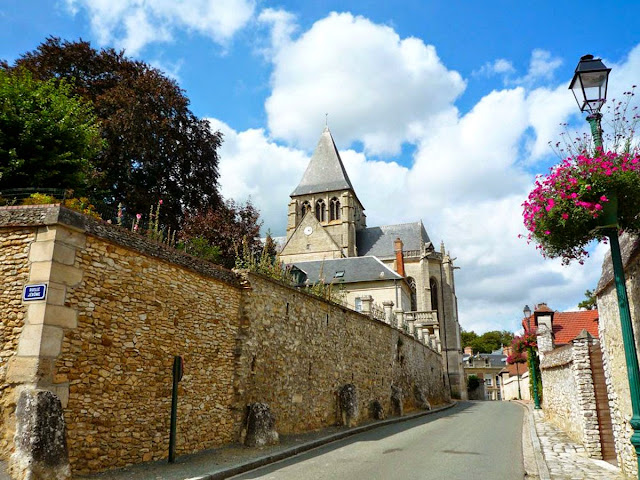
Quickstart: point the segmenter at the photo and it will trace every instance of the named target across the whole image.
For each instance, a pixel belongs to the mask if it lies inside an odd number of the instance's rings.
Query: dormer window
[[[333,197],[330,201],[330,219],[331,221],[335,220],[339,220],[341,215],[340,210],[340,202],[337,197]]]
[[[339,278],[343,278],[345,274],[345,271],[343,270],[339,271],[338,271],[334,274],[334,278],[339,279]]]
[[[326,206],[324,200],[321,199],[316,202],[315,211],[317,220],[321,222],[325,222],[326,220]]]

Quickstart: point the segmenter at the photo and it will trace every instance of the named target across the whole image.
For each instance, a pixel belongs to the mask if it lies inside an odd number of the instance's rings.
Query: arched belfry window
[[[302,216],[304,216],[307,212],[311,211],[311,205],[309,201],[305,201],[302,203],[301,210]]]
[[[340,202],[337,197],[333,197],[330,201],[330,219],[331,221],[335,220],[339,220],[341,215],[340,210]]]
[[[318,221],[322,222],[326,221],[326,206],[324,200],[321,199],[316,202],[315,211],[316,217]]]
[[[438,286],[437,281],[433,278],[431,278],[430,281],[431,304],[433,310],[437,311],[438,309]]]

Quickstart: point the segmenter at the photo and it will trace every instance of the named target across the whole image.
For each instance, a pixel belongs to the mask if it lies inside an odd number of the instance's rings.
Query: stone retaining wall
[[[0,421],[4,433],[0,445],[0,458],[7,459],[12,450],[16,396],[14,392],[27,387],[53,391],[61,400],[66,420],[70,462],[74,473],[86,473],[167,457],[171,392],[171,368],[174,355],[183,355],[186,369],[179,391],[177,455],[190,453],[239,440],[247,403],[267,402],[276,417],[276,427],[281,433],[298,432],[335,424],[338,419],[336,391],[347,382],[356,385],[361,419],[367,416],[371,401],[378,400],[389,413],[392,384],[402,388],[406,410],[417,408],[421,394],[434,405],[450,400],[443,381],[442,357],[437,352],[386,324],[252,273],[242,282],[236,274],[188,256],[123,229],[98,222],[58,206],[0,208],[0,318],[3,337],[0,352]],[[25,304],[20,299],[25,283],[46,282],[49,288],[47,300]]]

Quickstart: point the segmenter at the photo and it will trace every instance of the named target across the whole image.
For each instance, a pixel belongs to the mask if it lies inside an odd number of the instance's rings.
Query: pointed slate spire
[[[327,125],[322,134],[305,172],[299,184],[290,196],[294,196],[338,190],[348,189],[353,190],[352,186],[330,132]]]

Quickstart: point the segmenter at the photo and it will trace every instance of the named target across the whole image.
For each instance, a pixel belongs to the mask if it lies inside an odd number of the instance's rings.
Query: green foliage
[[[527,362],[529,373],[530,383],[529,381],[530,394],[530,398],[533,399],[534,398],[533,387],[533,382],[530,380],[533,379],[533,369],[535,369],[537,389],[538,395],[541,403],[543,399],[543,395],[542,378],[540,368],[540,362],[539,357],[535,349],[530,349],[529,351],[531,354],[527,358]]]
[[[475,375],[469,375],[467,381],[467,389],[470,391],[476,390],[480,385],[480,381],[479,378]]]
[[[92,161],[104,146],[100,138],[98,121],[89,103],[74,96],[71,86],[67,82],[54,80],[41,81],[34,79],[30,73],[21,69],[11,70],[0,69],[0,189],[33,187],[38,188],[68,188],[84,193],[89,183],[95,180]]]
[[[70,209],[77,211],[94,218],[101,219],[100,214],[95,210],[95,206],[91,204],[87,197],[83,197],[77,198],[73,197],[60,200],[51,195],[40,193],[34,193],[20,202],[23,205],[37,205],[60,204]],[[68,193],[73,193],[69,191]]]
[[[264,247],[258,255],[252,249],[246,237],[242,240],[242,248],[236,253],[235,268],[240,269],[246,269],[250,271],[262,274],[274,279],[290,285],[294,285],[294,280],[290,273],[290,269],[287,268],[273,256],[271,256],[270,251]]]
[[[109,207],[114,213],[120,201],[132,212],[147,212],[157,198],[164,198],[164,225],[175,230],[180,226],[185,214],[217,207],[221,201],[218,191],[218,161],[217,150],[222,140],[221,132],[212,132],[208,121],[197,118],[189,108],[189,100],[177,83],[146,63],[128,58],[121,52],[110,49],[96,50],[86,41],[67,42],[56,38],[49,38],[34,51],[25,54],[17,60],[15,66],[31,71],[35,78],[69,86],[73,93],[92,103],[100,123],[100,133],[107,145],[94,160],[96,171],[101,173],[95,179],[90,197],[101,209]],[[37,163],[31,171],[42,174],[48,170]]]
[[[579,308],[588,310],[592,310],[597,309],[597,298],[594,291],[586,289],[585,294],[585,300],[581,301],[578,305]]]
[[[216,264],[220,262],[221,253],[219,247],[212,245],[203,237],[193,237],[177,244],[177,248],[184,251],[189,254],[203,259]]]
[[[474,331],[468,331],[462,330],[461,336],[463,347],[472,346],[474,353],[490,353],[495,350],[500,349],[503,345],[507,345],[511,344],[513,337],[512,333],[505,331],[490,331],[478,336]]]

